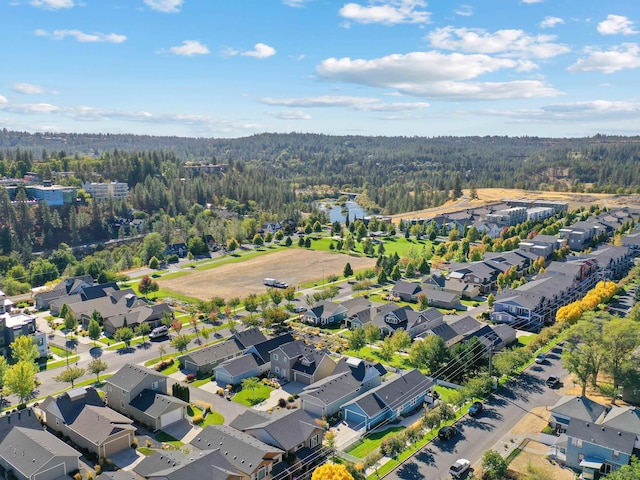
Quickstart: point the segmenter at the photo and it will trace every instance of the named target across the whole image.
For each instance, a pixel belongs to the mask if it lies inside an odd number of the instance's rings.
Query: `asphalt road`
[[[395,470],[385,477],[386,480],[450,479],[449,468],[458,458],[470,459],[472,465],[480,463],[483,453],[492,448],[533,408],[543,406],[553,406],[560,398],[556,390],[550,389],[545,385],[546,378],[552,374],[559,375],[562,380],[567,377],[567,371],[561,367],[560,354],[549,352],[546,363],[541,365],[534,364],[515,380],[499,390],[486,402],[483,412],[475,419],[468,416],[463,417],[456,425],[458,429],[458,435],[449,441],[435,440],[427,445]]]

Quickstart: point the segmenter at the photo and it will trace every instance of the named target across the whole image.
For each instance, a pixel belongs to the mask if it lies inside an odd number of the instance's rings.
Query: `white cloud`
[[[276,118],[284,120],[311,120],[312,116],[300,110],[291,110],[293,111],[286,110],[288,111],[276,112],[268,112],[268,114]]]
[[[43,8],[52,10],[56,10],[66,8],[73,8],[75,5],[74,0],[33,0],[29,3],[35,7]]]
[[[577,60],[577,62],[568,68],[568,72],[590,72],[594,71],[609,74],[622,70],[640,68],[640,46],[636,43],[624,43],[613,47],[609,50],[604,51],[593,48],[586,49],[588,56]]]
[[[429,107],[431,105],[426,102],[405,102],[385,103],[376,98],[368,97],[336,96],[319,96],[315,97],[287,98],[261,98],[260,102],[268,105],[295,108],[346,108],[357,111],[400,111],[415,110]]]
[[[44,87],[37,85],[26,83],[18,82],[20,83],[14,83],[12,90],[18,93],[25,94],[42,94],[47,93]]]
[[[184,56],[205,55],[210,53],[210,52],[207,46],[195,40],[184,40],[180,46],[175,46],[170,48],[169,52],[176,55]],[[159,52],[163,54],[163,51]]]
[[[552,28],[560,24],[564,24],[565,22],[562,18],[558,17],[548,16],[544,18],[544,20],[540,23],[540,27],[544,29],[545,28]]]
[[[453,12],[456,14],[462,16],[468,17],[473,15],[473,7],[470,5],[466,4],[462,4]]]
[[[113,43],[123,43],[127,38],[125,35],[97,33],[85,33],[78,30],[55,30],[51,32],[44,30],[36,30],[35,33],[38,36],[50,37],[55,40],[61,40],[67,37],[74,37],[78,42],[85,43],[94,43],[98,42]]]
[[[178,13],[180,10],[185,0],[144,0],[144,3],[152,9],[160,12],[167,13]]]
[[[338,81],[376,87],[393,89],[402,94],[423,97],[434,97],[446,99],[476,99],[527,98],[560,95],[558,91],[541,81],[533,80],[502,82],[468,82],[479,76],[505,69],[521,70],[531,68],[529,63],[507,58],[498,58],[480,54],[466,55],[458,53],[446,54],[433,51],[427,52],[414,52],[402,55],[396,54],[371,60],[343,58],[342,59],[330,58],[323,61],[316,69],[319,76],[329,81]]]
[[[528,4],[541,3],[545,0],[522,0],[523,3]]]
[[[312,0],[282,0],[282,3],[287,6],[289,6],[295,8],[299,8],[305,6],[305,4],[311,1]]]
[[[370,0],[369,4],[365,6],[355,3],[347,3],[339,10],[339,14],[345,19],[359,23],[364,24],[380,23],[386,25],[390,25],[412,23],[428,23],[430,18],[430,13],[420,8],[426,7],[426,2],[422,0]]]
[[[247,51],[242,52],[241,55],[246,56],[262,59],[270,57],[276,54],[276,50],[272,47],[263,43],[256,43],[253,50]]]
[[[0,96],[0,104],[4,104],[8,103],[7,98],[1,95]]]
[[[471,53],[494,54],[501,54],[509,56],[522,56],[536,58],[549,58],[569,52],[569,47],[554,42],[557,36],[549,35],[530,35],[523,31],[513,29],[501,30],[491,33],[483,29],[455,28],[451,26],[446,27],[439,28],[429,33],[428,38],[432,46],[437,48]]]
[[[597,27],[598,32],[603,35],[616,35],[614,34],[631,35],[636,34],[639,32],[633,28],[633,22],[624,16],[609,14],[607,19],[599,23]]]

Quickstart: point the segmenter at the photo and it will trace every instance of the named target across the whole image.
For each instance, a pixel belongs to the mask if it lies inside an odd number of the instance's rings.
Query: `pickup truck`
[[[560,378],[556,375],[552,375],[548,377],[546,381],[546,385],[550,388],[554,388],[558,386],[560,382]]]
[[[263,285],[278,288],[288,288],[288,284],[285,283],[277,280],[273,278],[264,278],[263,281]]]

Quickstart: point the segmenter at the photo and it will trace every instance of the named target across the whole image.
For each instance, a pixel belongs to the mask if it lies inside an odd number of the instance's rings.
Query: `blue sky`
[[[304,132],[334,134],[432,136],[446,135],[587,136],[598,133],[637,135],[640,113],[640,1],[636,0],[313,0],[0,0],[2,63],[0,71],[0,128],[36,132],[120,133],[209,137],[240,137],[262,132]]]

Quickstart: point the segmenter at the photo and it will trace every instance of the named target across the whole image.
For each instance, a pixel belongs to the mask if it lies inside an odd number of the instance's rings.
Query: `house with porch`
[[[341,304],[325,300],[323,300],[305,312],[302,317],[302,321],[317,326],[324,326],[338,324],[346,318],[347,314],[347,309]]]
[[[44,310],[49,309],[51,302],[61,297],[78,294],[82,288],[92,286],[94,282],[91,275],[81,275],[83,276],[70,277],[66,278],[61,281],[50,290],[40,291],[34,295],[35,305],[38,310]]]
[[[289,381],[293,381],[309,385],[318,381],[328,376],[335,370],[337,363],[330,356],[328,351],[314,348],[307,345],[302,340],[298,340],[279,346],[270,352],[271,366],[271,371],[274,376]]]
[[[384,422],[391,422],[403,416],[409,415],[414,413],[425,405],[433,406],[434,398],[430,393],[435,382],[416,369],[402,373],[355,398],[342,407],[342,415],[343,419],[353,425],[355,429],[366,431],[374,428]]]

